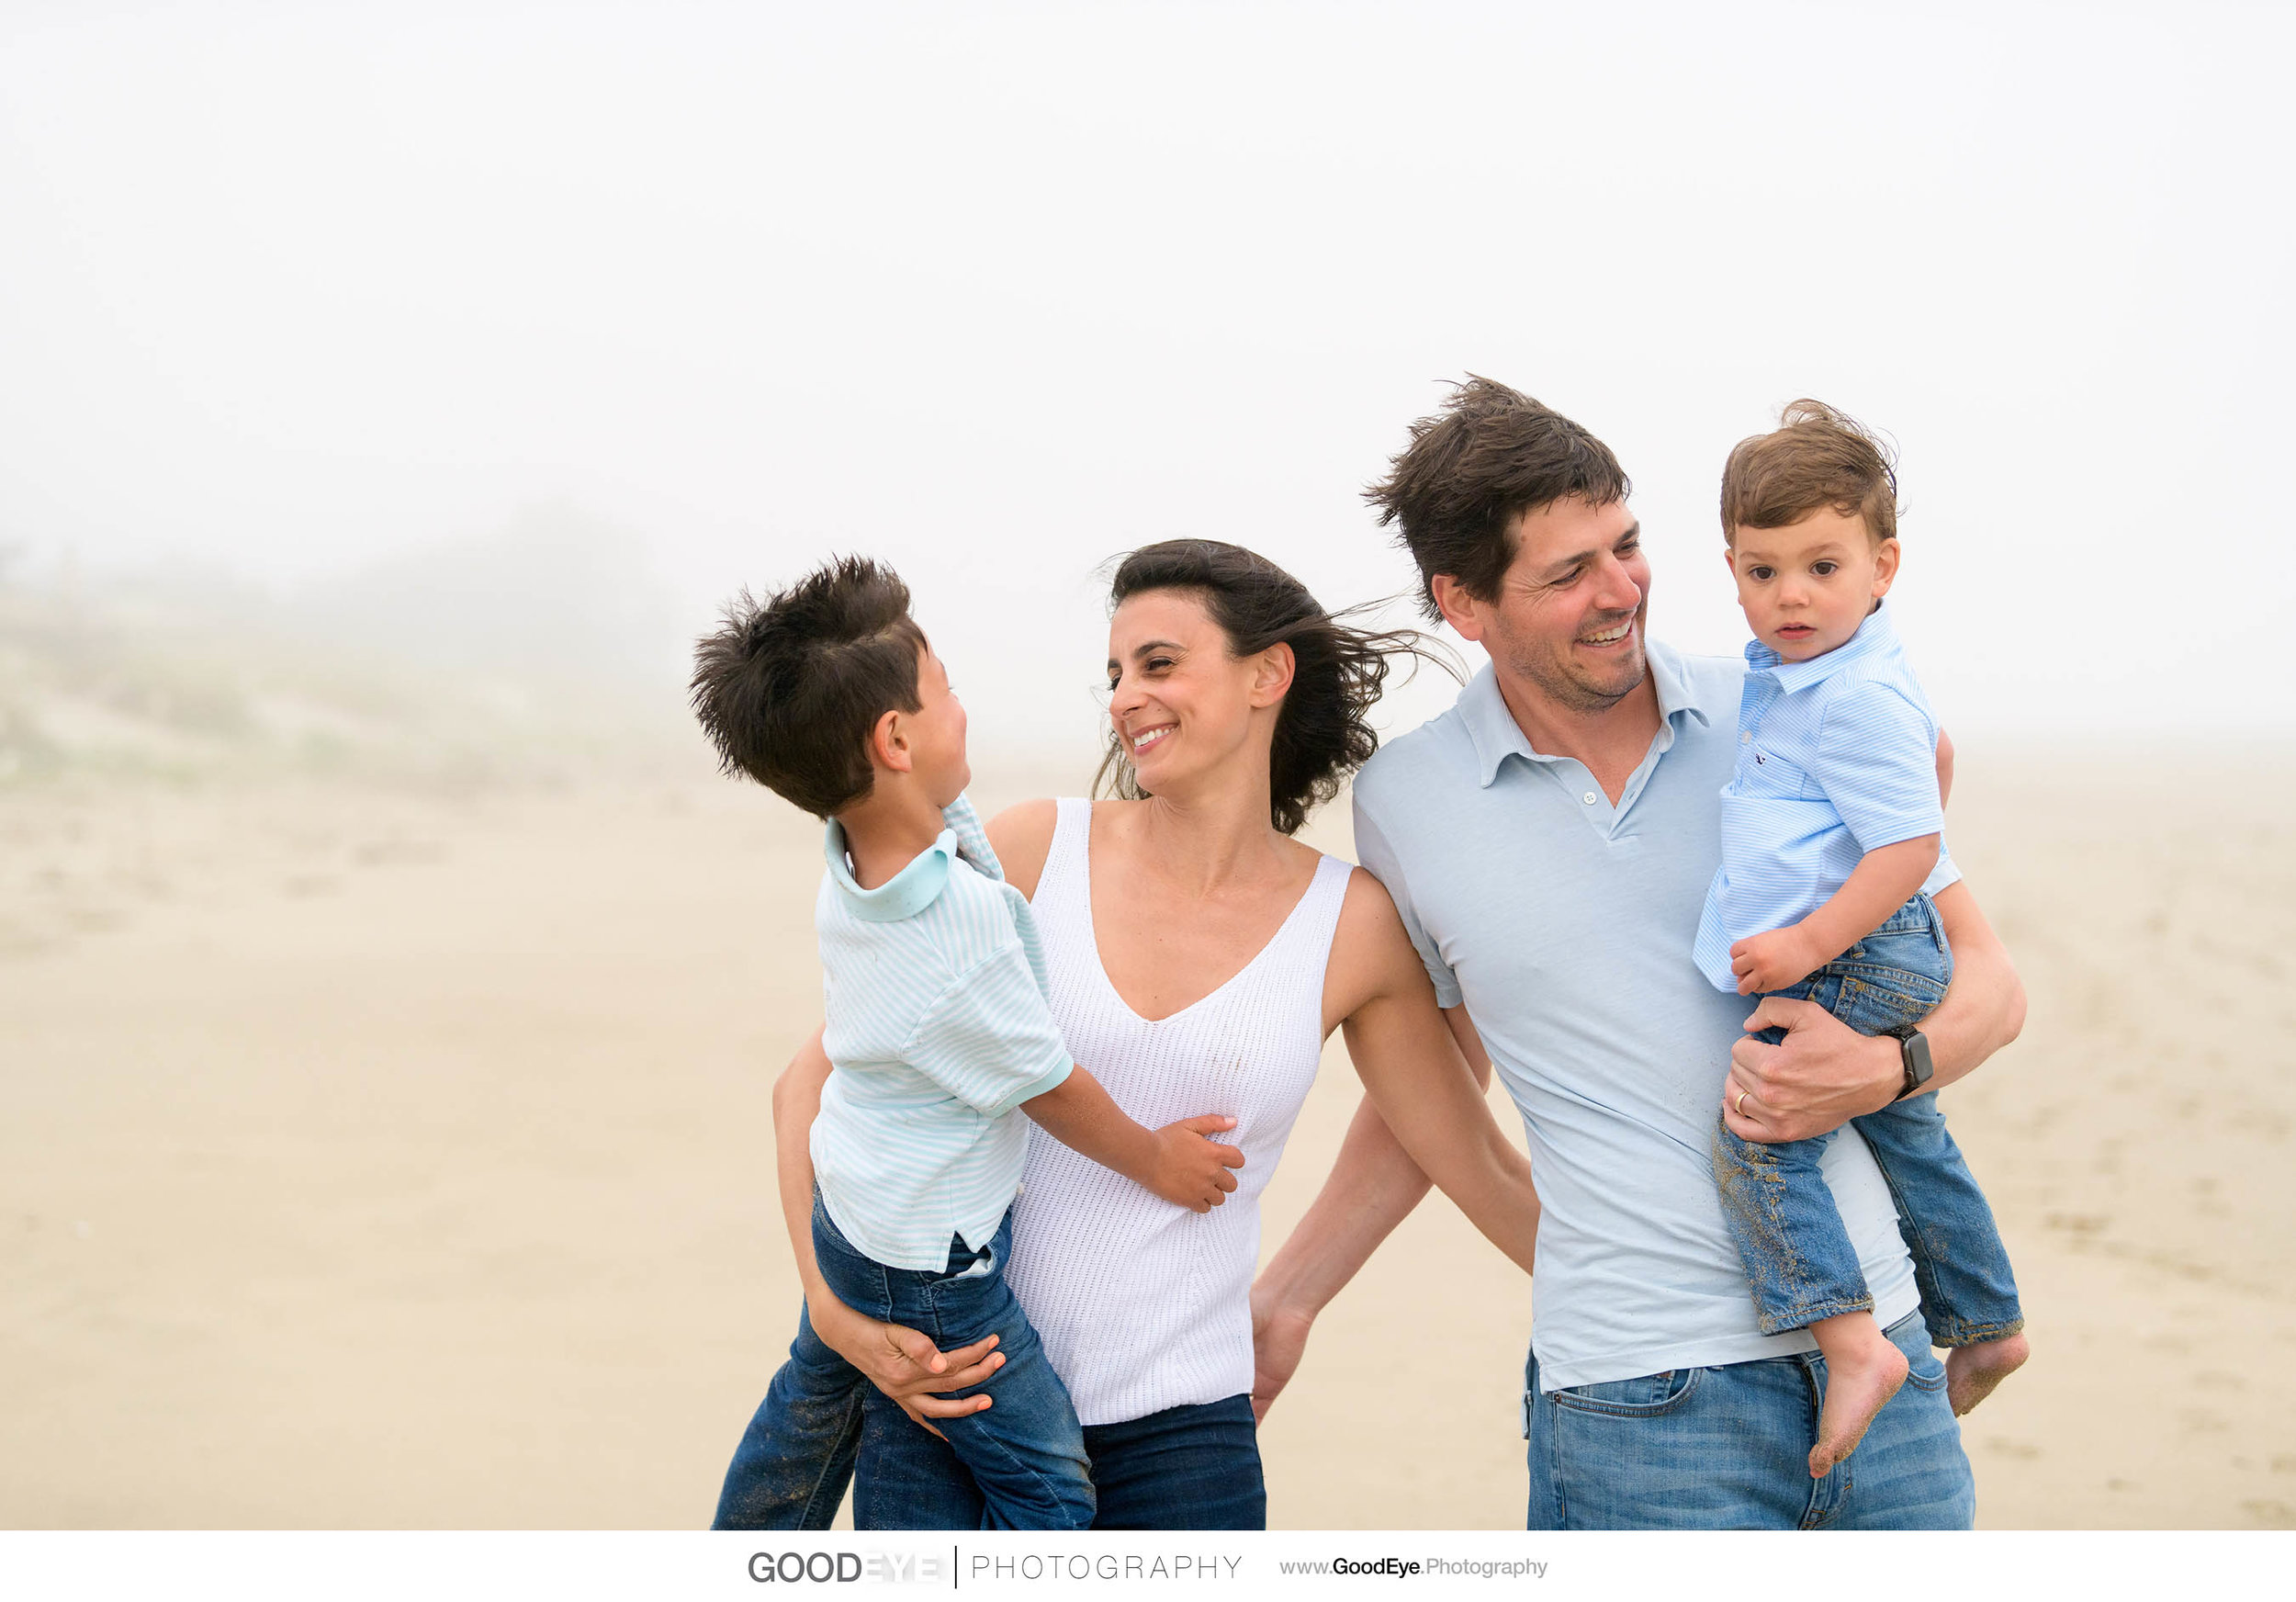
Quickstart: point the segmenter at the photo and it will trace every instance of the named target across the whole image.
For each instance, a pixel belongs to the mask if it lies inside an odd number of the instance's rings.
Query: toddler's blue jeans
[[[830,1291],[848,1306],[874,1319],[917,1329],[946,1351],[996,1334],[1005,1363],[985,1385],[948,1393],[956,1399],[988,1392],[994,1404],[981,1412],[936,1422],[984,1495],[978,1528],[1035,1529],[1090,1529],[1097,1504],[1083,1435],[1070,1398],[1004,1277],[1011,1230],[1010,1209],[990,1244],[976,1251],[955,1236],[942,1272],[891,1268],[865,1257],[838,1230],[816,1192],[813,1221],[816,1263]],[[870,1382],[821,1341],[804,1313],[788,1362],[776,1373],[728,1468],[715,1529],[828,1529],[852,1472]]]
[[[1851,1121],[1868,1145],[1893,1194],[1930,1335],[1940,1346],[1961,1348],[2021,1330],[2023,1321],[2011,1270],[1988,1205],[1949,1133],[1932,1091]],[[1761,1330],[1774,1335],[1845,1313],[1873,1310],[1873,1299],[1818,1164],[1829,1136],[1772,1145],[1745,1141],[1717,1123],[1713,1161],[1726,1218],[1751,1285]],[[1927,895],[1917,895],[1874,932],[1798,984],[1769,994],[1815,1002],[1863,1035],[1919,1021],[1942,1000],[1953,965],[1937,912]],[[1760,1037],[1774,1044],[1784,1032],[1766,1029]]]

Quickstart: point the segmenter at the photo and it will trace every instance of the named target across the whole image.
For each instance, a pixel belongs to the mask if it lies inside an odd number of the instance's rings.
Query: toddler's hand
[[[1801,981],[1827,960],[1795,925],[1745,938],[1730,946],[1732,972],[1739,976],[1738,994],[1747,995],[1773,991]]]
[[[1245,1159],[1239,1148],[1213,1142],[1209,1135],[1234,1127],[1234,1119],[1218,1115],[1203,1115],[1179,1121],[1154,1132],[1161,1149],[1154,1179],[1146,1188],[1163,1199],[1201,1213],[1225,1202],[1227,1192],[1236,1189],[1238,1181],[1230,1170],[1243,1167]]]

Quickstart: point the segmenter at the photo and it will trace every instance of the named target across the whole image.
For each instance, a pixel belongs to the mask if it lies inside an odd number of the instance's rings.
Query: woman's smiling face
[[[1277,705],[1289,679],[1287,670],[1273,685],[1266,658],[1287,647],[1241,659],[1232,656],[1229,638],[1194,591],[1159,590],[1134,594],[1119,605],[1111,620],[1108,669],[1111,726],[1144,791],[1160,793],[1221,764],[1250,739],[1255,711]]]

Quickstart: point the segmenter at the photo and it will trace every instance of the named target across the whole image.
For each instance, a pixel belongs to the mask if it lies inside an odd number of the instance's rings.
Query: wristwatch
[[[1933,1076],[1933,1063],[1926,1036],[1914,1025],[1900,1025],[1877,1032],[1899,1041],[1904,1077],[1902,1088],[1894,1100],[1900,1100],[1922,1092]]]

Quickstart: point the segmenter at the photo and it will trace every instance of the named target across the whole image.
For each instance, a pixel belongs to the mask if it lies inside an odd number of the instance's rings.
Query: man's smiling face
[[[1597,505],[1573,496],[1518,515],[1509,528],[1515,553],[1491,601],[1469,596],[1454,582],[1437,580],[1444,615],[1463,636],[1482,643],[1499,668],[1565,710],[1584,715],[1609,709],[1638,687],[1647,674],[1644,629],[1650,578],[1638,522],[1623,500]]]

